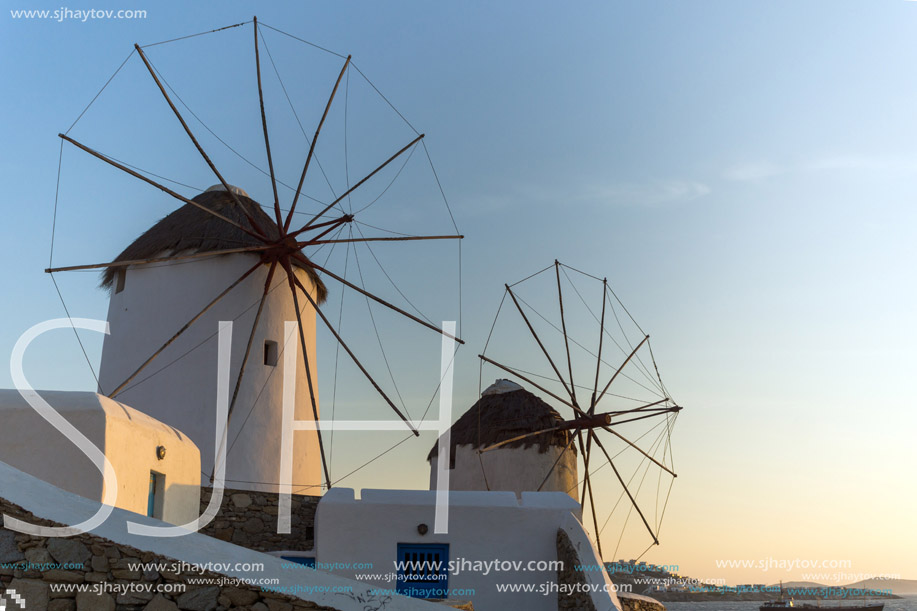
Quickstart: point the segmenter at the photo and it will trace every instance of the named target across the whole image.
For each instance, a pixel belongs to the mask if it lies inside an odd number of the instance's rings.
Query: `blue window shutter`
[[[401,594],[417,598],[441,599],[447,597],[448,589],[449,544],[409,544],[399,543],[397,547],[397,558],[402,567],[398,570],[396,591]]]

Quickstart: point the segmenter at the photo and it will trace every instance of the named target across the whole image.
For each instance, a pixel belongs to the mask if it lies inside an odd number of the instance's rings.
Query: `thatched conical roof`
[[[476,448],[482,448],[521,435],[552,428],[564,421],[560,414],[540,398],[519,386],[504,380],[500,380],[484,392],[481,397],[451,428],[451,456],[454,465],[456,445],[471,445]],[[569,431],[556,431],[533,436],[507,444],[501,448],[512,448],[538,446],[540,452],[546,452],[550,446],[566,447],[570,440]],[[438,441],[428,455],[428,461],[438,454]],[[571,445],[570,451],[576,451]]]
[[[259,241],[238,228],[190,204],[185,204],[159,221],[139,237],[115,258],[116,262],[184,254],[198,253],[262,245]],[[250,198],[241,190],[234,190],[244,209],[240,208],[230,194],[220,187],[209,189],[191,199],[196,202],[234,221],[247,228],[252,229],[245,212],[254,219],[270,240],[277,239],[278,229],[274,220],[266,214],[259,204]],[[327,295],[327,288],[312,267],[303,262],[293,259],[293,264],[306,271],[316,290],[317,302],[322,303]],[[118,268],[110,267],[103,272],[101,284],[102,288],[111,288]],[[260,256],[257,251],[251,256]]]

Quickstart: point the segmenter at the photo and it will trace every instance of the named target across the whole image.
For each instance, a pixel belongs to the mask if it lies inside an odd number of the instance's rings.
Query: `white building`
[[[200,454],[194,443],[179,430],[166,425],[124,404],[91,392],[41,391],[40,396],[105,454],[111,463],[117,479],[116,507],[176,524],[184,524],[198,518],[200,505]],[[74,443],[50,424],[15,390],[3,389],[0,395],[0,461],[65,490],[98,502],[103,499],[106,491],[102,474]]]
[[[363,490],[357,500],[352,489],[334,488],[320,500],[316,517],[316,567],[342,577],[372,582],[380,587],[420,597],[472,601],[476,610],[557,611],[559,562],[600,567],[601,561],[590,538],[579,521],[580,505],[566,494],[555,492],[524,492],[520,498],[510,492],[457,491],[449,493],[448,532],[435,534],[436,491]],[[622,608],[606,571],[584,571],[584,595],[598,611],[613,611]],[[576,558],[561,559],[558,542],[562,530],[571,544]],[[441,563],[442,571],[432,570],[432,563]],[[397,568],[396,562],[416,563]]]
[[[570,440],[569,431],[556,431],[511,442],[491,450],[481,451],[495,444],[534,432],[550,429],[563,421],[562,417],[546,403],[517,384],[507,380],[498,380],[483,392],[481,397],[451,428],[452,461],[450,465],[449,486],[451,490],[490,490],[513,491],[519,496],[526,491],[561,491],[577,499],[577,470],[576,451],[573,445],[564,451]],[[438,443],[427,456],[431,466],[430,487],[435,490],[437,481]]]
[[[134,372],[215,298],[261,260],[261,252],[222,255],[164,263],[150,263],[107,269],[102,284],[111,290],[108,318],[111,334],[105,338],[100,369],[100,390],[126,402],[150,415],[187,433],[201,449],[201,483],[208,486],[214,469],[217,387],[217,336],[219,320],[234,322],[230,376],[231,397],[270,267],[265,263],[231,290],[182,333],[141,373],[124,385]],[[282,412],[284,322],[297,320],[292,296],[283,268],[277,267],[262,313],[230,422],[225,484],[231,488],[267,491],[278,490]],[[230,224],[188,203],[158,222],[123,251],[115,261],[133,261],[261,245],[258,241]],[[321,462],[316,432],[299,431],[293,436],[293,492],[312,495],[321,494]],[[193,200],[249,228],[245,214],[223,188],[213,187]],[[295,419],[313,420],[309,389],[298,338],[294,338],[297,354]],[[315,312],[301,294],[299,298],[317,406],[318,402],[315,344]],[[270,236],[276,235],[276,223],[241,190],[235,190],[248,212]],[[310,267],[302,265],[293,269],[318,304],[324,300],[326,289]]]

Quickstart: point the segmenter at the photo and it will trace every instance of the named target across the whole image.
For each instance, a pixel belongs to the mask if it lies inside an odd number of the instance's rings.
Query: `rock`
[[[75,611],[76,607],[75,601],[71,599],[61,598],[63,599],[57,599],[51,600],[47,608],[50,611]]]
[[[111,572],[113,577],[117,579],[122,579],[132,581],[136,581],[140,579],[144,574],[140,571],[127,569],[113,569]]]
[[[107,573],[97,572],[89,572],[85,574],[85,581],[92,583],[100,583],[108,580]]]
[[[62,564],[83,565],[90,560],[92,555],[87,546],[77,540],[58,537],[54,537],[49,539],[47,546],[48,551],[54,560]]]
[[[213,532],[213,536],[218,539],[225,541],[231,541],[234,532],[232,528],[227,528],[225,529],[218,529]]]
[[[178,611],[178,606],[172,601],[167,599],[159,593],[143,608],[143,611]]]
[[[116,603],[119,607],[122,605],[130,605],[132,606],[143,605],[148,602],[153,598],[153,594],[151,592],[143,591],[132,591],[130,592],[117,594]]]
[[[39,580],[23,579],[13,579],[8,585],[6,589],[7,599],[11,590],[16,592],[25,601],[27,609],[44,609],[48,606],[50,599],[50,589],[47,583]]]
[[[240,509],[248,507],[252,504],[251,498],[248,494],[238,493],[232,495],[231,498],[232,502],[235,507]]]
[[[83,574],[79,572],[70,570],[53,569],[44,572],[42,578],[44,581],[58,583],[81,583],[85,580]]]
[[[121,558],[120,552],[117,548],[113,547],[108,547],[105,551],[104,555],[111,559],[117,559]]]
[[[24,551],[25,559],[30,563],[39,565],[51,563],[52,559],[46,548],[36,547]]]
[[[109,571],[110,567],[109,559],[103,555],[96,555],[91,558],[91,566],[93,571],[98,572],[106,573]]]
[[[260,597],[258,593],[251,590],[247,590],[230,586],[223,589],[222,594],[224,596],[235,606],[242,607],[254,604]]]
[[[179,573],[166,569],[161,570],[161,575],[164,579],[172,581],[180,581],[178,582],[184,581],[183,577]]]
[[[286,602],[274,599],[267,599],[263,602],[265,602],[269,610],[270,611],[292,611],[293,608],[292,605]]]
[[[252,605],[251,610],[252,611],[269,611],[267,605],[261,602],[259,602]]]
[[[85,592],[81,592],[76,595],[76,607],[77,611],[115,611],[116,605],[114,598],[108,594],[104,593]]]
[[[50,596],[51,600],[65,598],[71,599],[75,598],[77,592],[72,590],[68,591],[60,589],[56,591],[50,591]]]
[[[187,591],[178,597],[177,601],[179,609],[190,611],[213,611],[217,606],[217,598],[221,592],[219,586],[209,586]]]
[[[143,581],[157,581],[161,575],[155,570],[149,569],[151,570],[143,570]]]
[[[10,563],[22,561],[25,557],[19,549],[14,532],[6,529],[0,528],[0,563]]]
[[[245,532],[255,534],[263,532],[265,528],[264,522],[260,519],[256,517],[251,517],[243,524],[242,528]]]
[[[132,569],[132,567],[135,567],[140,564],[140,560],[135,557],[123,557],[110,562],[110,567],[117,569]]]

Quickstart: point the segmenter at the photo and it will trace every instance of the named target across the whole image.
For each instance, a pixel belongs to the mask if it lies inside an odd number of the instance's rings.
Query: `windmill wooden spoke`
[[[594,493],[592,483],[588,469],[588,459],[587,457],[586,463],[584,490],[583,498],[585,501],[586,491],[587,488],[590,502],[590,508],[593,520],[594,530],[600,559],[602,556],[600,533],[597,518],[597,513],[595,508]],[[590,430],[587,434],[590,440],[595,434]],[[586,452],[588,457],[588,448],[587,448]],[[582,440],[580,440],[580,444],[582,445]]]
[[[588,416],[588,414],[570,402],[560,397],[533,381],[529,378],[518,372],[483,355],[478,355],[479,358],[525,381],[563,404],[568,406],[582,416]]]
[[[366,296],[380,304],[432,330],[461,344],[465,343],[462,339],[450,334],[388,302],[352,283],[321,266],[311,262],[310,266],[316,270],[352,289]]]
[[[351,187],[340,196],[325,207],[322,211],[317,214],[306,225],[295,231],[288,234],[292,237],[297,236],[310,228],[316,220],[320,218],[332,208],[379,172],[422,139],[425,135],[421,134],[389,158],[379,166]],[[286,230],[288,225],[290,216],[288,214],[288,219],[284,229]]]
[[[405,423],[415,436],[419,436],[419,432],[401,411],[386,394],[376,382],[335,329],[333,324],[329,321],[323,312],[300,281],[294,274],[293,279],[297,286],[303,293],[317,313],[325,325],[331,332],[340,345],[350,357],[364,375],[370,382],[375,389],[391,408]]]
[[[611,421],[611,417],[607,414],[599,414],[562,423],[556,426],[525,434],[520,435],[498,442],[479,450],[482,453],[519,441],[535,436],[569,430],[581,430],[587,428],[601,427],[608,425]]]
[[[583,456],[585,477],[589,478],[589,464],[591,456],[591,444],[592,440],[591,435],[587,435],[587,441],[584,448],[580,451]],[[586,494],[585,483],[584,486],[581,503],[581,510],[584,506]],[[579,444],[583,444],[582,439]],[[598,530],[597,532],[597,539],[598,537]],[[590,486],[591,488],[591,481]]]
[[[676,413],[683,409],[679,406],[674,406],[676,407],[667,408],[660,410],[656,413],[652,413],[648,414],[642,416],[621,421],[616,421],[611,424],[613,425],[619,425],[627,423],[641,420],[658,416],[664,413]]]
[[[651,408],[671,400],[671,399],[667,397],[657,401],[643,405],[639,407],[625,410],[617,410],[604,413],[612,415],[612,416],[650,410],[653,411],[661,411],[659,410],[651,410]],[[660,408],[663,410],[669,408]]]
[[[647,341],[650,335],[646,335],[640,343],[632,351],[621,365],[615,372],[604,388],[602,392],[596,400],[595,405],[600,401],[616,378],[637,352]]]
[[[640,408],[636,408],[629,410],[619,410],[611,412],[605,412],[607,413],[618,416],[626,414],[637,413],[644,413],[653,412],[655,413],[649,415],[659,415],[659,414],[673,411],[673,407],[650,408],[645,406]],[[657,403],[662,403],[671,399],[663,399]],[[618,424],[626,421],[617,421],[613,424]]]
[[[264,287],[263,293],[258,306],[246,346],[242,361],[240,366],[235,385],[228,409],[227,420],[227,430],[237,400],[245,370],[263,310],[270,291],[270,288],[278,263],[275,259],[270,265]]]
[[[230,195],[236,204],[246,217],[254,231],[259,234],[262,239],[266,238],[266,235],[254,218],[249,213],[238,198],[238,197],[205,152],[192,132],[179,111],[175,106],[139,44],[135,44],[135,48],[166,101],[200,154],[224,188]]]
[[[561,452],[555,460],[539,486],[536,490],[536,492],[540,492],[549,479],[559,463],[565,454],[570,448],[576,439],[576,435],[570,434],[570,439]],[[578,430],[575,434],[579,434]]]
[[[304,182],[307,173],[314,154],[314,150],[322,128],[340,83],[351,61],[351,56],[348,55],[336,81],[313,138],[311,142],[302,173],[289,210],[283,226],[283,233],[288,231]]]
[[[283,264],[287,275],[288,283],[292,294],[296,316],[300,347],[302,352],[312,411],[315,423],[319,423],[319,416],[307,347],[305,339],[300,307],[295,284],[295,275],[288,260],[284,260]],[[316,427],[316,432],[327,488],[331,489],[332,485],[325,453],[321,430]]]
[[[278,228],[282,225],[282,216],[280,208],[276,177],[273,164],[263,95],[258,37],[259,37],[257,16],[253,20],[254,41],[255,59],[258,91],[263,132],[264,136],[266,153],[269,169],[274,199],[274,209],[275,217]]]
[[[584,475],[580,506],[581,504],[581,512],[584,510],[587,490],[587,485],[586,480],[589,475],[588,463],[589,463],[588,453],[582,439],[582,432],[577,430],[577,440],[580,450],[580,454],[583,458],[584,464]]]
[[[641,518],[646,528],[652,537],[655,544],[659,543],[658,539],[639,506],[630,491],[620,474],[611,457],[597,436],[592,434],[595,442],[605,455],[617,478],[631,502],[633,506],[637,511]]]
[[[599,377],[602,360],[601,358],[603,346],[604,333],[604,323],[606,307],[607,278],[603,280],[603,291],[602,308],[600,324],[600,331],[595,380],[593,393],[592,393],[589,412],[594,412],[597,401],[597,392],[599,381]]]
[[[195,322],[199,319],[227,294],[258,269],[263,264],[259,261],[218,295],[171,337],[155,352],[136,369],[130,376],[108,395],[109,398],[113,398],[119,393],[138,375],[150,364],[172,343],[188,329]]]
[[[45,273],[98,269],[118,267],[126,267],[134,265],[181,261],[191,259],[210,257],[221,255],[265,251],[273,247],[269,245],[258,246],[210,251],[191,254],[166,257],[118,261],[104,263],[51,268],[44,269]]]
[[[584,444],[580,435],[580,439],[581,453],[584,458],[584,480],[581,501],[581,511],[584,511],[586,496],[588,491],[593,519],[596,542],[599,547],[600,557],[601,554],[600,531],[598,527],[597,518],[594,502],[594,495],[592,481],[590,475],[590,465],[593,431],[588,430],[584,450],[582,447]]]
[[[187,204],[194,206],[223,221],[228,223],[260,241],[264,241],[264,236],[259,235],[235,221],[199,203],[187,198],[164,186],[90,148],[69,137],[64,134],[59,134],[59,137],[67,141],[88,153],[136,178],[141,180],[155,187],[177,199]]]
[[[560,266],[559,261],[555,260],[555,269],[557,282],[559,306],[562,328],[566,351],[570,384],[570,392],[573,403],[577,404],[575,383],[574,382],[572,367],[572,362],[570,354],[569,340],[566,327],[564,311],[563,298],[560,276]]]
[[[563,377],[529,320],[508,283],[505,287],[517,309],[522,317],[533,337],[553,369],[558,379],[564,387],[571,399],[572,403],[564,402],[578,411],[580,410],[576,405],[575,395],[567,385]]]
[[[308,245],[319,243],[318,240],[327,235],[336,229],[341,225],[351,222],[353,219],[353,215],[344,215],[336,220],[326,223],[322,223],[328,227],[313,239],[306,242],[301,246],[297,242],[297,247],[301,248]]]
[[[323,227],[332,226],[332,225],[336,226],[340,224],[342,219],[347,219],[348,222],[353,220],[353,215],[346,215],[346,214],[341,217],[313,225],[310,229],[318,229]],[[301,248],[306,245],[312,242],[311,240],[309,241],[300,243],[299,246]]]
[[[407,236],[385,237],[351,238],[343,239],[321,240],[311,240],[307,242],[301,242],[299,246],[304,247],[308,245],[368,242],[385,242],[408,241],[441,240],[460,239],[464,239],[464,235],[436,235],[434,236]]]
[[[636,450],[663,470],[677,478],[677,474],[665,465],[646,452],[634,443],[613,429],[605,427],[604,430],[614,435]]]

